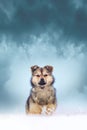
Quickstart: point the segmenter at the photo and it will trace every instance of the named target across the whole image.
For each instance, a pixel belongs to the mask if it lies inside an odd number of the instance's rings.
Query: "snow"
[[[52,130],[50,129],[59,130],[57,129],[62,130],[64,129],[69,130],[87,130],[87,115],[81,115],[61,116],[63,115],[59,116],[61,115],[53,116],[31,116],[33,115],[29,116],[30,115],[26,116],[28,115],[19,114],[13,115],[15,114],[1,114],[0,117],[0,128],[3,130],[29,130],[29,129],[34,130]]]

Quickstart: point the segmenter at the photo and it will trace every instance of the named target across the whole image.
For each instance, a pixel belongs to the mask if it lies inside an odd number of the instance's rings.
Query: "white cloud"
[[[83,6],[83,0],[74,0],[73,2],[75,5],[76,9],[77,9]]]
[[[0,9],[6,14],[7,18],[11,21],[13,17],[15,11],[15,7],[14,6],[13,1],[10,0],[9,3],[5,1],[7,3],[1,2],[0,5]]]

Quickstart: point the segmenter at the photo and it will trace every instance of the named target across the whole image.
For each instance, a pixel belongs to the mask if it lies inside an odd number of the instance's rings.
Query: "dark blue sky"
[[[26,39],[27,39],[27,35],[33,34],[38,35],[43,32],[47,31],[52,34],[53,31],[57,33],[58,33],[61,31],[64,38],[69,39],[85,41],[87,40],[87,13],[86,0],[73,0],[75,1],[69,0],[43,0],[45,1],[39,0],[8,0],[0,0],[0,34],[2,35],[6,35],[16,40],[20,40],[23,39],[22,41]]]

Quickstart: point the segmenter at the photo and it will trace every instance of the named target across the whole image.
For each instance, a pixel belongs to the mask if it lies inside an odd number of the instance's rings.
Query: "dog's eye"
[[[38,77],[40,77],[40,75],[35,75]]]
[[[49,75],[45,74],[44,77],[47,77]]]

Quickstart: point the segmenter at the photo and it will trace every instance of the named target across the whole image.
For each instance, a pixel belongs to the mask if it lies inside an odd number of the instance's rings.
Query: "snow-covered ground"
[[[0,129],[5,130],[31,130],[29,129],[34,130],[59,130],[57,129],[62,130],[87,130],[87,116],[85,115],[68,116],[48,116],[50,117],[42,116],[30,116],[15,114],[17,115],[8,115],[4,114],[6,115],[0,115]]]

